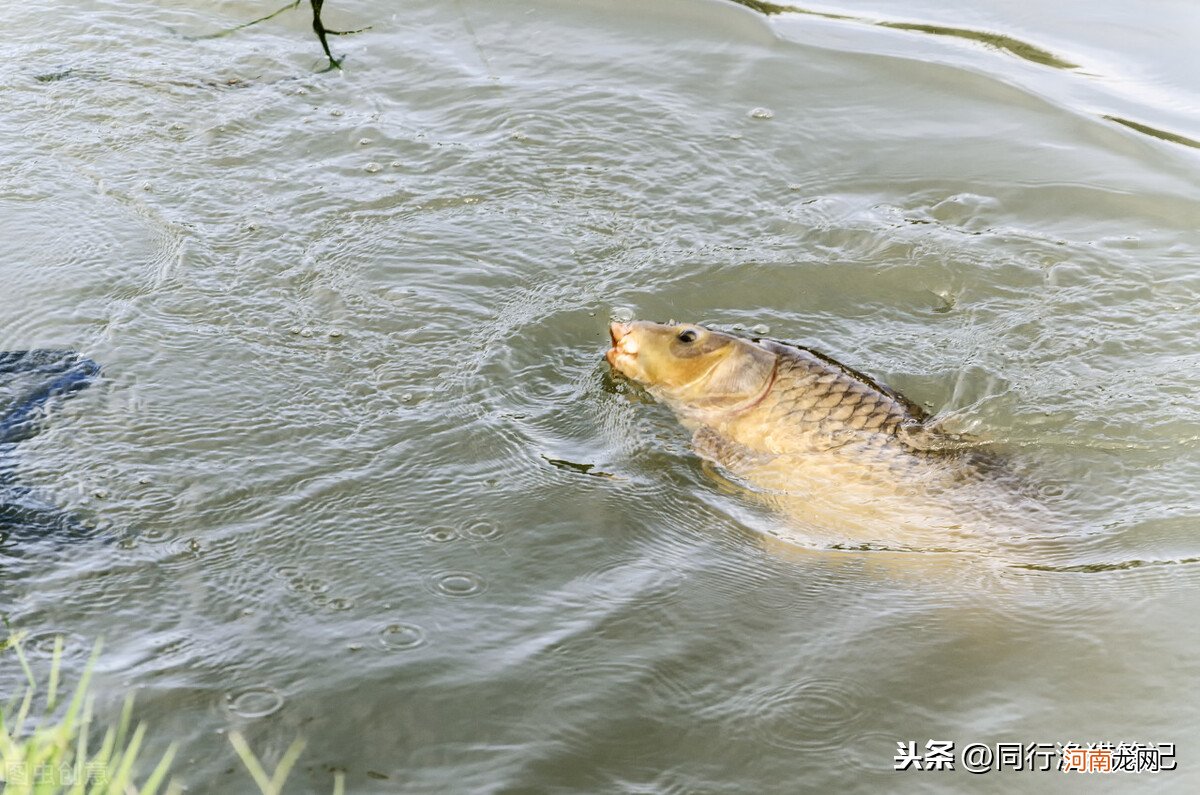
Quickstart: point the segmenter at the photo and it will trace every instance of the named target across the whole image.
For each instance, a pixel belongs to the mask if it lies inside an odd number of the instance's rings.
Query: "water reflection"
[[[857,16],[817,11],[796,6],[749,0],[732,0],[730,1],[767,15],[775,15],[789,13],[809,15],[831,20],[848,21],[892,29],[925,33],[938,36],[954,37],[977,42],[1037,64],[1059,69],[1078,69],[1078,65],[1065,60],[1042,48],[1004,34],[972,30],[964,28],[896,21],[881,21]]]

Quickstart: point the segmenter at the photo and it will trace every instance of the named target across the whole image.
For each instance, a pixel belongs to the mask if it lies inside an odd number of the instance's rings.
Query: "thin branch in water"
[[[190,40],[196,41],[219,38],[226,36],[256,24],[270,20],[278,16],[287,11],[297,8],[302,0],[293,0],[293,1],[271,13],[260,18],[209,34],[184,37]]]
[[[340,31],[326,28],[321,18],[321,12],[325,0],[309,0],[313,13],[312,27],[329,62],[328,66],[324,71],[341,68],[341,61],[333,56],[326,37],[332,35],[351,35],[370,30],[370,26],[354,30]],[[185,36],[186,40],[195,41],[212,39],[224,37],[254,25],[268,21],[288,11],[296,9],[300,4],[302,0],[294,0],[271,13],[256,19],[225,29],[212,33],[193,36]]]
[[[351,35],[363,32],[370,29],[370,26],[354,30],[344,31],[326,29],[321,19],[321,11],[325,0],[310,0],[313,11],[313,28],[329,61],[329,65],[326,71],[336,68],[341,69],[341,62],[332,55],[327,40],[327,35]]]

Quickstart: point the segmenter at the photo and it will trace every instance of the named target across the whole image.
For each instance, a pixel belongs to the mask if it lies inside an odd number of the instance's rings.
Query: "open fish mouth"
[[[638,343],[631,333],[632,329],[631,324],[612,322],[609,329],[612,347],[606,354],[606,358],[610,365],[623,374],[631,377],[637,372],[637,363]]]

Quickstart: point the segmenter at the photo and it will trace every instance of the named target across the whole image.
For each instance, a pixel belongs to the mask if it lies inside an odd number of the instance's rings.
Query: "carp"
[[[980,547],[979,527],[988,525],[995,493],[980,496],[988,459],[969,438],[941,431],[922,408],[887,386],[814,350],[768,339],[748,339],[697,325],[637,321],[610,324],[612,346],[605,356],[614,371],[639,385],[671,410],[691,433],[695,452],[782,512],[803,530],[804,541],[822,545],[881,545],[888,548],[949,550]]]

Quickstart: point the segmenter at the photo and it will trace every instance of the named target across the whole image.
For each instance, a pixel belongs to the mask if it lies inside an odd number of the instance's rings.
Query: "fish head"
[[[752,341],[694,324],[663,324],[644,321],[634,321],[627,323],[611,323],[610,328],[612,347],[605,356],[613,369],[646,388],[654,395],[678,409],[725,409],[738,407],[760,399],[772,384],[777,356]]]

